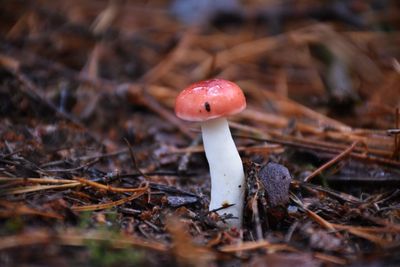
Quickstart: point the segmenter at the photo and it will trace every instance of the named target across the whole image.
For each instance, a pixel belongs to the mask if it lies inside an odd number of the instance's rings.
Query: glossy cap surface
[[[239,86],[232,82],[222,79],[214,79],[197,82],[191,85],[181,92],[176,99],[175,108],[175,112],[178,117],[184,120],[191,121],[203,121],[235,114],[240,112],[245,109],[246,105],[245,97]]]

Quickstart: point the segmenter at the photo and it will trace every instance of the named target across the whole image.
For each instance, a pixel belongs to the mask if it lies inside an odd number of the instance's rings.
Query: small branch
[[[95,182],[91,181],[81,178],[75,178],[79,183],[88,185],[89,186],[100,189],[113,192],[134,192],[132,193],[140,192],[144,192],[148,190],[149,186],[148,184],[145,185],[141,187],[135,188],[119,188],[105,185]]]
[[[0,182],[6,182],[21,181],[29,183],[44,183],[55,184],[76,183],[76,181],[72,180],[65,179],[49,178],[51,177],[45,178],[20,178],[14,177],[16,178],[4,177],[0,177]]]
[[[318,168],[304,179],[304,182],[308,182],[313,178],[336,163],[338,162],[351,153],[351,151],[355,148],[358,143],[358,141],[354,142],[353,142],[351,146],[335,157],[331,160],[324,164]]]
[[[130,202],[135,199],[145,194],[146,191],[141,191],[143,192],[136,192],[131,195],[131,196],[115,201],[113,201],[105,203],[91,205],[79,206],[73,206],[70,208],[74,211],[88,211],[101,210],[111,208],[117,206],[119,206],[125,203]]]
[[[268,138],[261,138],[252,136],[238,135],[233,135],[236,137],[244,138],[248,139],[261,141],[271,143],[280,144],[284,146],[288,146],[295,147],[302,149],[316,151],[320,151],[333,154],[340,153],[339,149],[336,149],[319,145],[310,144],[306,144],[296,141],[284,140]],[[356,159],[361,160],[374,162],[378,164],[391,166],[394,167],[400,167],[400,161],[390,159],[371,155],[364,152],[356,152],[350,151],[349,156]]]
[[[9,195],[22,194],[26,193],[39,191],[53,189],[63,189],[76,187],[82,184],[78,182],[75,183],[69,183],[58,185],[43,185],[29,186],[20,188],[16,188],[9,190],[0,193],[0,195]]]

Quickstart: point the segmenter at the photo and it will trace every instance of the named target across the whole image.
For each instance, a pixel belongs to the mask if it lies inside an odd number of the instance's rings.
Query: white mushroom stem
[[[230,226],[241,227],[242,224],[245,180],[242,162],[231,135],[228,123],[224,117],[210,120],[201,123],[203,142],[206,156],[209,164],[211,180],[211,197],[209,209],[211,210],[219,208],[228,204],[234,204],[234,206],[218,211],[219,214],[229,213],[238,218],[228,221]]]

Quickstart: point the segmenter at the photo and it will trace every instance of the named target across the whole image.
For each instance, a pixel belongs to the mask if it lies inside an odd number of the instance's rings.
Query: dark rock
[[[259,172],[258,176],[264,187],[268,199],[268,203],[270,207],[275,207],[285,205],[289,202],[289,188],[291,181],[291,176],[287,168],[282,165],[275,163],[270,162],[262,167]]]

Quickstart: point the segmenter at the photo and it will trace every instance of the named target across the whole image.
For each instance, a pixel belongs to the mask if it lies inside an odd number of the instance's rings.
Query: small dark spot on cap
[[[226,208],[230,205],[228,201],[224,201],[221,206],[224,208]]]
[[[241,188],[243,186],[239,185],[238,188]]]
[[[204,106],[207,112],[210,112],[211,111],[211,107],[209,103],[207,101],[206,103],[205,101]]]

